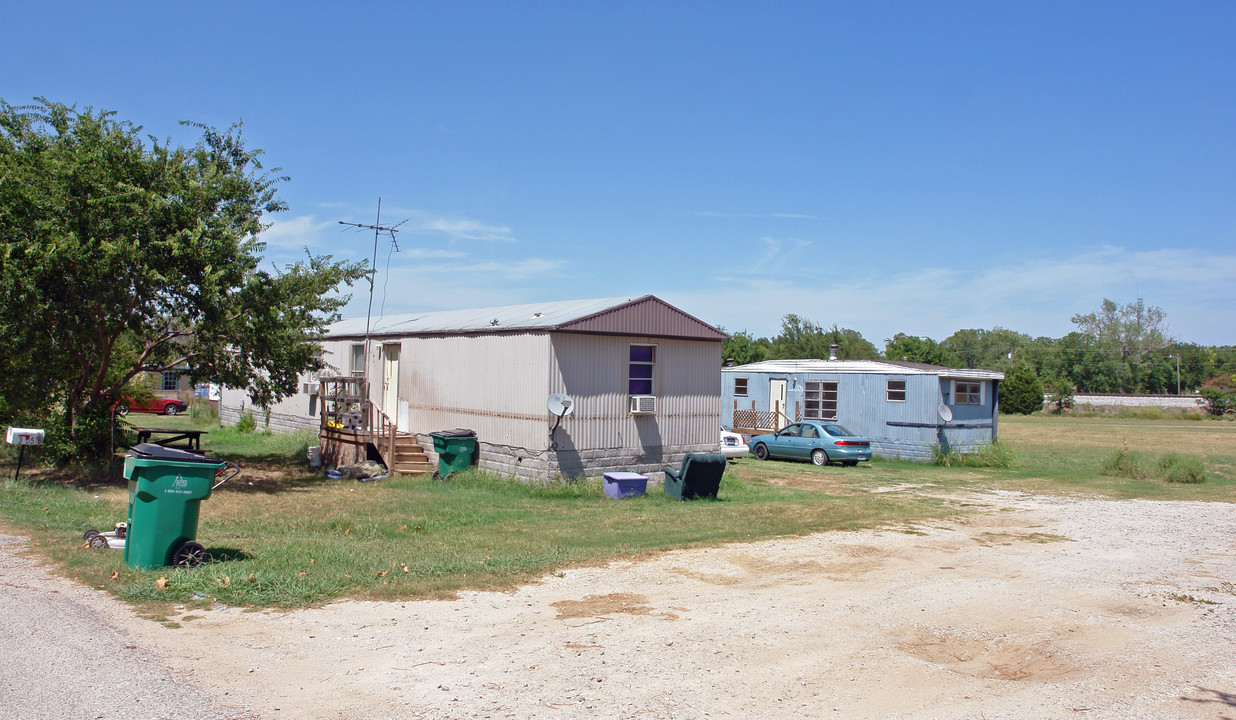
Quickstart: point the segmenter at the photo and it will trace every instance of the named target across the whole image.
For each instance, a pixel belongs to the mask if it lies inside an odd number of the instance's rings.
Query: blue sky
[[[786,313],[857,330],[878,346],[898,331],[942,339],[957,329],[1002,326],[1037,336],[1069,333],[1072,314],[1092,311],[1104,297],[1161,306],[1180,340],[1236,345],[1236,3],[862,2],[55,3],[8,3],[0,36],[0,97],[16,105],[36,97],[115,111],[159,137],[192,144],[197,138],[180,119],[225,126],[242,119],[247,140],[292,179],[280,188],[290,207],[268,232],[268,258],[282,264],[309,250],[360,259],[373,253],[373,234],[342,229],[338,220],[372,224],[380,196],[383,223],[404,221],[397,254],[381,242],[374,307],[397,312],[594,297],[656,295],[713,324],[770,337]],[[365,314],[369,288],[358,285],[347,315]]]

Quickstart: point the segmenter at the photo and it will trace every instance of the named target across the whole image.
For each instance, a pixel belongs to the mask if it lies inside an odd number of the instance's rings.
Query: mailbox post
[[[8,444],[19,446],[19,456],[13,482],[18,480],[22,463],[24,458],[24,448],[29,445],[42,445],[44,440],[44,429],[39,429],[8,427],[6,434],[6,440]]]

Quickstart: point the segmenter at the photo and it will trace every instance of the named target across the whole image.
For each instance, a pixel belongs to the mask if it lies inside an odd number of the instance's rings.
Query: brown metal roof
[[[637,335],[659,337],[722,341],[730,337],[725,333],[650,294],[629,302],[559,324],[555,327],[556,331],[616,335]]]

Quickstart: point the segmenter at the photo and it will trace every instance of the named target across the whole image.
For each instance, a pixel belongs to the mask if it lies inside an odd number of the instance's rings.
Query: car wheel
[[[124,403],[117,405],[115,410],[116,414],[123,417],[128,415],[131,409]]]
[[[167,404],[163,410],[163,414],[170,416],[176,415],[179,411],[178,405],[174,404]]]
[[[755,457],[759,460],[767,460],[769,456],[767,448],[764,444],[757,444],[754,450]]]
[[[811,452],[811,461],[814,465],[821,466],[827,465],[828,461],[828,457],[824,450],[820,449],[817,449]]]

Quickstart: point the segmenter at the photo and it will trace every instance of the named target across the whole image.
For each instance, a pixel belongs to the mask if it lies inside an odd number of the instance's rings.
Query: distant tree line
[[[1158,307],[1146,307],[1140,302],[1121,304],[1105,299],[1096,311],[1071,317],[1075,330],[1060,338],[1034,337],[1004,328],[959,330],[941,341],[900,333],[885,340],[883,352],[856,331],[833,325],[827,328],[794,314],[784,316],[780,333],[772,338],[757,338],[742,330],[723,343],[723,360],[741,364],[777,359],[829,358],[829,345],[837,344],[839,359],[884,359],[958,368],[983,369],[1010,373],[1021,367],[1030,373],[1047,393],[1123,393],[1190,394],[1210,387],[1228,391],[1236,382],[1236,346],[1202,346],[1173,339],[1166,333],[1166,314]]]

